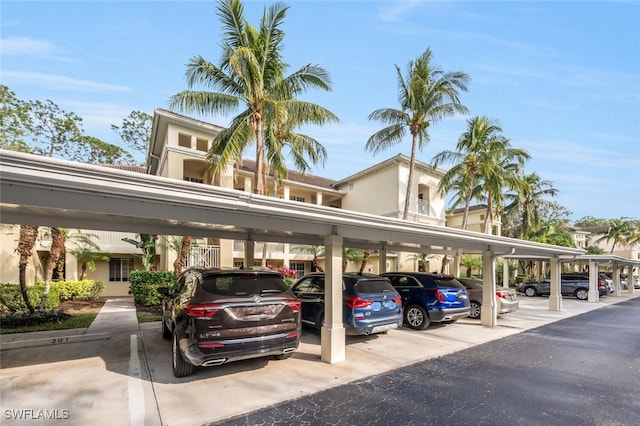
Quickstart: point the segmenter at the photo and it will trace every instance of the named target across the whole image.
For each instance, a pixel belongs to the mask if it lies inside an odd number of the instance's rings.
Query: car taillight
[[[606,284],[602,281],[598,281],[598,287],[604,287],[605,285]]]
[[[445,302],[446,300],[444,293],[442,290],[438,289],[436,292],[436,297],[439,302]]]
[[[369,306],[373,304],[373,301],[360,298],[361,297],[355,296],[357,297],[349,297],[346,299],[346,303],[348,307],[353,308],[364,308]]]
[[[503,291],[496,291],[496,296],[503,299],[508,299],[508,294],[510,293]]]
[[[201,348],[217,348],[224,347],[224,344],[218,343],[205,343],[197,345]]]
[[[402,298],[401,300],[401,296],[398,295],[398,296],[393,299],[393,302],[396,304],[401,304]]]
[[[296,313],[301,310],[302,303],[300,300],[296,299],[286,299],[285,302],[291,310],[292,312]]]
[[[208,318],[212,317],[217,313],[220,308],[220,304],[214,303],[210,303],[208,304],[192,304],[185,307],[184,310],[187,315],[194,317],[203,317]]]

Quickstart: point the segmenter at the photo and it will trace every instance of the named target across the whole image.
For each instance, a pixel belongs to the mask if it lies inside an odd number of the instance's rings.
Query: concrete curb
[[[98,340],[103,340],[111,338],[111,333],[94,333],[78,335],[59,336],[55,336],[36,339],[23,340],[19,340],[7,342],[1,342],[0,351],[33,347],[62,344]]]

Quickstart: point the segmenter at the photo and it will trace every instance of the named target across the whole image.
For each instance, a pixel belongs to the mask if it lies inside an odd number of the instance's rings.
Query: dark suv
[[[392,285],[401,294],[404,311],[404,322],[409,328],[420,330],[428,327],[431,322],[453,322],[461,318],[468,317],[470,313],[470,304],[467,292],[463,285],[450,275],[433,274],[421,272],[393,272],[380,275],[390,279]]]
[[[343,322],[347,335],[365,335],[379,333],[385,333],[389,330],[400,328],[402,324],[402,306],[400,296],[396,290],[390,284],[388,279],[369,274],[345,273],[343,277],[342,289],[343,293]],[[311,273],[300,278],[292,287],[294,294],[302,300],[302,323],[320,330],[324,321],[324,315],[325,277],[324,273]]]
[[[573,296],[580,300],[587,300],[589,289],[589,276],[582,273],[563,273],[561,276],[561,294],[564,296]],[[524,293],[527,297],[550,295],[550,278],[546,278],[540,281],[526,282],[521,284],[517,289],[518,292]],[[605,281],[599,278],[597,283],[599,295],[602,296],[610,293]]]
[[[301,326],[300,317],[301,303],[291,291],[279,273],[266,269],[251,268],[242,270],[191,268],[181,274],[174,286],[158,288],[159,292],[164,295],[162,324],[164,337],[173,339],[172,352],[173,374],[177,377],[187,376],[193,372],[195,366],[215,366],[231,361],[274,355],[277,359],[288,358],[299,345]]]

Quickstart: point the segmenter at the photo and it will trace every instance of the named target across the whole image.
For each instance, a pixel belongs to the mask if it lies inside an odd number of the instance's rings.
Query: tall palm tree
[[[627,242],[627,238],[630,233],[630,229],[629,222],[624,220],[623,217],[619,219],[610,219],[608,223],[608,227],[605,233],[595,242],[607,241],[605,242],[614,241],[609,254],[613,254],[613,253],[617,244],[623,244]]]
[[[292,252],[302,251],[300,252],[305,252],[313,254],[313,258],[312,262],[314,267],[314,270],[320,272],[324,272],[323,268],[319,264],[319,257],[324,251],[324,246],[306,245],[297,245],[291,248]]]
[[[504,200],[504,188],[516,190],[521,184],[520,173],[525,159],[529,159],[529,154],[525,150],[513,148],[508,140],[501,134],[502,130],[495,122],[484,116],[477,116],[467,120],[467,130],[461,135],[456,146],[456,151],[444,151],[436,155],[432,161],[435,167],[444,162],[457,163],[445,175],[442,189],[457,188],[465,196],[458,199],[464,200],[465,210],[465,218],[463,222],[466,226],[466,217],[471,199],[475,197],[486,202],[487,206],[487,214],[485,215],[484,232],[488,234],[494,212],[497,208],[501,208]]]
[[[398,84],[400,109],[388,108],[375,110],[368,116],[369,120],[377,120],[388,126],[371,135],[366,144],[366,149],[376,153],[402,141],[407,131],[411,134],[412,141],[409,170],[403,215],[403,220],[407,218],[411,197],[412,183],[415,164],[416,151],[422,149],[429,140],[428,128],[432,124],[443,118],[452,116],[458,113],[466,114],[469,110],[459,102],[459,91],[466,91],[469,78],[467,74],[460,72],[444,72],[432,63],[432,51],[428,48],[420,57],[409,63],[407,75],[403,76],[399,67],[395,65],[398,80]]]
[[[553,185],[552,181],[542,180],[536,172],[522,176],[522,183],[519,187],[519,191],[513,194],[507,194],[507,198],[512,201],[505,206],[505,214],[508,216],[519,213],[521,216],[521,224],[519,232],[519,238],[527,239],[539,228],[541,221],[541,210],[547,201],[543,198],[549,196],[553,197],[557,195],[558,191]]]
[[[216,66],[200,56],[193,57],[188,64],[186,75],[189,89],[174,95],[169,103],[173,107],[202,114],[234,112],[237,108],[244,107],[243,111],[233,119],[229,127],[217,135],[207,156],[214,172],[228,163],[240,159],[245,149],[252,143],[256,143],[256,173],[254,179],[254,192],[265,195],[268,169],[267,159],[274,162],[274,168],[280,171],[283,158],[272,145],[265,147],[265,131],[277,124],[289,122],[292,127],[308,123],[321,124],[338,120],[336,116],[319,105],[295,99],[296,95],[311,87],[330,91],[330,77],[324,69],[316,65],[308,64],[287,77],[283,76],[287,66],[281,55],[284,32],[280,29],[289,8],[278,2],[265,10],[258,30],[246,21],[242,4],[239,0],[222,0],[216,10],[221,21],[223,33],[223,52],[221,66]],[[199,85],[220,90],[217,92],[191,90],[194,86]],[[274,139],[266,139],[270,144]]]
[[[51,231],[52,242],[45,268],[45,284],[41,299],[39,308],[44,310],[49,294],[51,281],[53,277],[54,268],[57,268],[60,261],[64,262],[63,253],[66,253],[65,246],[66,235],[68,231],[68,229],[53,227],[52,226]]]
[[[30,313],[34,313],[35,310],[28,298],[26,282],[26,270],[29,260],[33,253],[33,248],[35,244],[37,236],[38,226],[32,225],[21,225],[20,227],[17,251],[19,255],[19,284],[23,300]]]

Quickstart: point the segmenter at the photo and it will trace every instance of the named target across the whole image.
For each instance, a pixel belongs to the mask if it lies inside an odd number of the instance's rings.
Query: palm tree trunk
[[[403,216],[403,220],[407,220],[408,212],[410,204],[411,198],[411,194],[413,175],[415,165],[416,143],[417,135],[413,133],[412,141],[412,145],[410,161],[409,168],[409,173],[407,181],[407,186],[405,200]]]
[[[19,239],[17,251],[20,255],[19,264],[19,280],[20,288],[24,303],[30,313],[34,313],[35,311],[28,298],[26,283],[26,269],[36,241],[38,226],[28,225],[21,225],[20,228]]]
[[[257,115],[252,118],[254,131],[256,136],[256,174],[254,179],[255,185],[254,190],[256,194],[263,195],[265,194],[263,182],[264,182],[264,149],[263,136],[262,121],[261,116]]]
[[[184,236],[182,240],[181,248],[180,252],[178,256],[174,262],[174,274],[177,278],[181,274],[184,267],[185,266],[189,256],[192,238],[192,237],[188,236]]]
[[[45,308],[49,293],[54,270],[57,268],[64,248],[65,240],[65,231],[59,228],[53,227],[51,228],[52,236],[52,243],[46,265],[45,274],[45,286],[41,298],[39,308],[41,311]]]
[[[363,258],[361,264],[359,272],[361,274],[363,273],[367,263],[367,260],[370,255],[370,250],[365,250],[363,254]]]
[[[313,261],[314,269],[318,272],[324,272],[323,268],[319,265],[319,260],[317,256],[318,255],[314,255]]]

